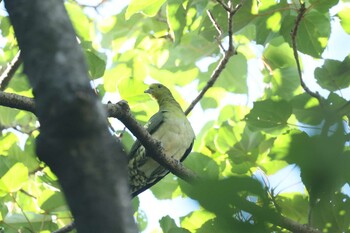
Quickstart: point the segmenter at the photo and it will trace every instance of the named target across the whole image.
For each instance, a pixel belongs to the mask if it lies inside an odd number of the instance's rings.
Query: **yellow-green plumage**
[[[170,156],[179,161],[183,161],[190,152],[192,147],[195,136],[192,128],[180,106],[173,97],[168,88],[160,84],[151,84],[145,92],[150,94],[157,100],[159,107],[159,111],[154,115],[151,118],[145,127],[152,136],[160,141],[165,152],[166,156]],[[138,140],[137,140],[132,147],[129,156],[129,162],[128,162],[130,185],[133,198],[156,183],[166,175],[169,171],[160,165],[150,157],[146,155],[145,149]]]

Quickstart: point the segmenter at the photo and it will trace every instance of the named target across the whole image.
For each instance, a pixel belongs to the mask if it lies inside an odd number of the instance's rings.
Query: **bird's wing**
[[[145,126],[146,130],[152,135],[162,124],[164,121],[164,111],[160,111],[158,112],[152,116]],[[133,157],[136,152],[141,145],[142,144],[138,141],[140,140],[136,140],[131,149],[129,154],[129,158],[130,160],[132,156]]]

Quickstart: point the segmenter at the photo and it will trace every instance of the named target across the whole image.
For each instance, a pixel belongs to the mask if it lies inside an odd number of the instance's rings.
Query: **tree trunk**
[[[33,88],[36,102],[36,111],[40,124],[40,134],[37,140],[37,153],[40,159],[46,163],[58,177],[76,223],[77,232],[109,232],[121,232],[126,233],[137,232],[132,216],[126,169],[126,157],[119,142],[111,136],[108,130],[105,110],[91,89],[87,73],[87,66],[62,1],[52,0],[6,0],[5,4],[15,31],[24,65],[24,71],[27,75]]]

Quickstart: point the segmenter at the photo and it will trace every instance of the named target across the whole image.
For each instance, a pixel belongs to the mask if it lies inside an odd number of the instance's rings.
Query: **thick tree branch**
[[[8,85],[10,81],[19,67],[22,63],[21,59],[20,58],[20,52],[18,52],[13,59],[7,66],[0,76],[0,91],[4,91]]]
[[[209,80],[206,85],[201,91],[198,95],[191,103],[187,109],[185,110],[185,114],[188,115],[199,101],[202,99],[205,94],[214,84],[219,77],[222,72],[225,68],[229,60],[232,56],[236,54],[236,52],[233,43],[233,18],[234,16],[242,6],[244,1],[244,0],[241,1],[241,3],[237,4],[235,8],[232,7],[232,3],[230,0],[227,5],[223,2],[221,0],[217,0],[217,1],[227,12],[228,33],[229,43],[228,48],[225,52],[224,50],[224,55],[222,59],[220,61],[216,68],[213,72]],[[216,22],[213,17],[209,11],[209,16],[211,19],[215,28],[220,28],[220,27]]]
[[[176,160],[165,156],[165,153],[162,147],[158,141],[152,138],[152,137],[144,127],[137,122],[131,113],[129,107],[126,102],[122,101],[116,104],[106,104],[105,107],[107,109],[107,113],[109,117],[114,117],[120,120],[136,137],[147,149],[147,150],[151,151],[152,158],[168,169],[174,174],[186,181],[191,183],[198,179],[197,175],[190,170],[186,168],[180,163]],[[35,114],[35,104],[34,99],[10,93],[0,92],[0,105],[8,107],[14,108],[31,112]]]
[[[25,102],[28,110],[35,111],[40,123],[40,134],[36,141],[36,149],[38,157],[47,164],[58,177],[64,194],[74,217],[77,231],[86,233],[107,232],[133,233],[137,231],[132,215],[129,190],[127,180],[127,162],[120,143],[115,140],[109,133],[104,109],[97,97],[91,89],[87,72],[87,66],[82,52],[62,1],[52,0],[4,0],[20,48],[24,66],[24,71],[27,75],[35,93],[36,107],[32,101]],[[20,97],[15,104],[19,107]]]
[[[35,114],[35,103],[34,99],[23,96],[16,94],[12,93],[8,93],[0,91],[0,105],[2,106],[19,109],[19,110],[23,110],[28,111]]]

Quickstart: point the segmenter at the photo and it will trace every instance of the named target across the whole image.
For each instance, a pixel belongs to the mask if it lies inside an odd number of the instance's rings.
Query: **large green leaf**
[[[9,170],[1,177],[0,182],[1,180],[0,187],[0,192],[15,192],[22,188],[22,187],[28,180],[28,170],[26,166],[25,166],[21,163],[17,163],[10,167]]]
[[[270,43],[264,51],[263,56],[263,58],[269,70],[282,69],[289,67],[294,67],[295,65],[295,60],[294,60],[292,48],[283,40],[284,39],[280,37],[271,41]]]
[[[320,58],[324,50],[327,45],[328,40],[331,31],[329,15],[321,13],[317,11],[309,11],[303,18],[300,24],[297,37],[297,47],[299,51],[310,55],[317,58]]]
[[[305,124],[314,125],[319,125],[322,121],[324,118],[324,113],[323,109],[319,106],[319,102],[314,98],[312,98],[309,94],[305,93],[304,94],[298,95],[293,98],[291,102],[291,103],[293,107],[293,113],[296,117],[298,121]]]
[[[349,87],[350,83],[350,56],[347,56],[342,62],[340,61],[335,60],[327,59],[322,67],[319,67],[315,69],[315,77],[317,81],[318,84],[322,87],[330,91],[334,91]]]
[[[292,66],[288,67],[286,67],[279,69],[278,67],[269,73],[271,74],[266,77],[265,78],[265,82],[268,82],[272,84],[272,86],[270,90],[271,91],[270,95],[273,96],[277,95],[281,97],[282,99],[289,100],[293,98],[297,89],[300,85],[300,81],[298,75],[296,67]]]
[[[292,108],[290,104],[285,101],[281,101],[265,100],[261,101],[255,102],[253,108],[248,115],[246,115],[245,119],[249,127],[253,130],[263,130],[271,132],[273,131],[282,129],[287,126],[287,121],[292,113]]]
[[[219,168],[216,162],[211,158],[200,153],[194,152],[189,155],[189,157],[184,161],[184,165],[194,171],[194,172],[202,177],[205,177],[214,179],[219,177]]]
[[[302,180],[308,190],[310,198],[310,204],[314,205],[318,199],[328,202],[336,191],[343,185],[345,181],[342,167],[344,166],[344,159],[343,152],[345,139],[342,125],[338,123],[336,131],[333,135],[324,135],[320,136],[316,135],[311,137],[305,134],[295,134],[292,136],[289,148],[287,160],[291,163],[295,163],[300,167]]]
[[[281,10],[282,9],[286,9],[289,7],[289,3],[283,0],[278,3],[273,0],[267,0],[262,3],[263,4],[255,3],[258,6],[253,6],[256,11],[256,16],[253,22],[254,22],[256,33],[256,42],[259,44],[266,45],[268,42],[277,37],[280,36],[280,33],[282,22],[285,18],[286,15],[290,13],[289,11]]]

